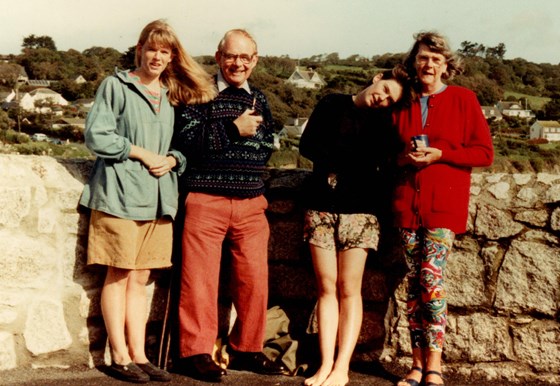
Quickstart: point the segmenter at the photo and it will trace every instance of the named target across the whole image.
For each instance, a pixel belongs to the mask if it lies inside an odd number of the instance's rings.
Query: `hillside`
[[[344,59],[339,57],[337,53],[332,53],[297,59],[286,57],[261,57],[251,79],[252,84],[262,90],[267,96],[273,115],[277,133],[292,118],[309,116],[319,99],[329,93],[354,93],[369,84],[374,74],[383,69],[390,68],[403,60],[405,53],[376,55],[369,58],[354,56]],[[491,106],[501,101],[519,101],[534,113],[537,119],[560,120],[560,65],[531,63],[521,58],[503,60],[504,46],[473,50],[464,42],[459,50],[465,65],[465,73],[453,79],[452,83],[470,88],[476,93],[481,104]],[[133,68],[134,46],[122,54],[113,48],[95,47],[79,52],[72,50],[67,52],[43,47],[39,48],[27,48],[19,55],[4,56],[4,62],[0,64],[0,91],[7,93],[17,87],[20,93],[31,91],[33,87],[17,81],[22,72],[30,79],[49,79],[52,89],[69,101],[93,97],[100,82],[116,68]],[[547,146],[527,143],[528,129],[531,123],[517,119],[490,123],[496,140],[497,156],[495,169],[536,170],[554,166],[553,157],[557,157],[558,147],[552,144]],[[53,115],[29,114],[10,108],[6,113],[0,111],[0,126],[3,142],[13,143],[25,142],[25,137],[7,133],[6,128],[17,128],[16,122],[28,122],[19,126],[21,131],[30,135],[38,131],[65,140],[80,142],[82,136],[80,131],[53,133],[50,127]],[[301,89],[286,83],[296,66],[315,70],[325,82],[325,86],[319,89]],[[276,158],[291,165],[302,165],[290,148],[297,147],[297,140],[286,144],[285,154],[277,154]],[[19,151],[26,154],[41,154],[49,151],[37,147],[55,145],[20,143]],[[213,56],[206,55],[196,58],[212,75],[218,70]],[[83,117],[84,113],[70,107],[63,110],[64,117]],[[73,80],[78,73],[86,82],[78,84]],[[51,149],[52,154],[68,154],[60,149]]]

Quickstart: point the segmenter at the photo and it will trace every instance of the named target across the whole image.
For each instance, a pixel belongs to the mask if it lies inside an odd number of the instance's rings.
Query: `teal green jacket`
[[[147,98],[130,77],[128,71],[118,71],[113,75],[105,79],[97,91],[94,104],[86,119],[85,142],[87,146],[97,156],[89,179],[84,188],[80,202],[83,206],[110,214],[121,218],[146,221],[169,215],[172,219],[176,215],[178,206],[178,175],[185,171],[186,159],[181,153],[170,148],[173,133],[174,119],[174,111],[163,89],[160,111],[156,112]],[[146,167],[140,161],[128,158],[132,144],[162,155],[173,155],[177,161],[177,167],[170,172],[158,178],[151,175]]]

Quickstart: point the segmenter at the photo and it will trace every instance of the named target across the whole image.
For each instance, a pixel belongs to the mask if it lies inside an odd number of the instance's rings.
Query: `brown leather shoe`
[[[283,364],[272,361],[262,352],[241,352],[232,350],[232,359],[229,367],[236,370],[248,371],[265,375],[284,375],[288,374],[288,370]]]
[[[180,365],[177,372],[195,379],[207,382],[220,382],[223,375],[226,375],[226,371],[216,364],[213,360],[210,354],[199,354],[180,359]]]

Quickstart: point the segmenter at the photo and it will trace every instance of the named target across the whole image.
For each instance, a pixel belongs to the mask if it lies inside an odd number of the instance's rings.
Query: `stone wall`
[[[446,373],[493,380],[507,379],[522,382],[541,380],[553,384],[560,384],[560,325],[559,321],[560,285],[560,174],[498,174],[476,173],[472,177],[471,206],[468,232],[458,237],[447,270],[450,315],[445,355]],[[59,367],[94,366],[107,360],[106,338],[99,306],[99,293],[104,271],[85,267],[88,213],[77,208],[77,203],[91,165],[89,161],[62,161],[49,157],[0,155],[0,370],[28,367]],[[314,352],[313,338],[304,333],[315,301],[315,284],[308,251],[301,241],[302,211],[297,202],[298,189],[308,172],[299,170],[271,170],[267,179],[271,230],[270,253],[270,304],[282,306],[290,318],[292,337],[302,341],[299,359],[305,363]],[[410,360],[409,339],[404,316],[405,298],[404,269],[393,230],[385,229],[378,252],[370,253],[364,278],[364,321],[354,360],[405,363]],[[154,276],[149,288],[150,298],[148,336],[148,353],[153,359],[157,355],[169,275],[164,272]]]

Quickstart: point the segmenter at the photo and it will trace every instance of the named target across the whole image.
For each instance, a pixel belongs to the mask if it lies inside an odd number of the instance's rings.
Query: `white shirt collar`
[[[221,70],[219,70],[217,74],[217,83],[218,91],[220,92],[227,88],[231,86],[231,85],[227,83],[222,74]],[[247,80],[238,88],[241,88],[245,90],[250,94],[251,94],[251,90],[247,81]]]

